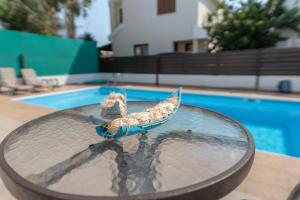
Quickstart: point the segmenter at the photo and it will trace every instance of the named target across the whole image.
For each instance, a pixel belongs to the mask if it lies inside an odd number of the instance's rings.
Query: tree
[[[9,29],[27,32],[37,33],[51,35],[57,35],[58,30],[60,26],[57,16],[57,11],[53,5],[49,4],[50,0],[0,0],[0,19],[1,23],[4,28]]]
[[[248,0],[245,2],[241,2],[236,6],[227,3],[221,3],[214,13],[209,14],[206,28],[210,39],[209,50],[212,52],[226,50],[231,50],[250,49],[272,47],[279,41],[285,39],[280,36],[279,30],[286,29],[291,29],[300,33],[300,19],[299,10],[296,8],[289,9],[284,6],[285,0],[268,0],[265,4],[258,0]]]
[[[87,14],[87,9],[90,5],[92,1],[93,0],[61,0],[62,5],[63,4],[65,11],[65,23],[67,31],[67,34],[69,38],[75,38],[76,36],[76,30],[75,21],[76,17],[80,16],[81,15],[86,16]]]
[[[94,37],[91,33],[85,33],[78,38],[84,40],[89,41],[95,41],[96,42],[95,38]]]
[[[72,38],[76,38],[76,31],[75,20],[79,15],[87,16],[87,8],[91,5],[92,0],[0,0],[0,21],[3,27],[7,29],[50,35],[58,35],[58,31],[64,25],[60,23],[58,15],[63,10],[65,13],[65,22],[64,26],[66,27],[68,37]]]

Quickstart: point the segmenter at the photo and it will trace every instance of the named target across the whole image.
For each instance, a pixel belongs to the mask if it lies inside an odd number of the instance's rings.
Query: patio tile
[[[23,123],[14,119],[9,118],[2,116],[0,116],[0,141],[2,141],[7,134],[12,131],[17,127],[21,125]]]
[[[15,200],[15,199],[9,192],[4,185],[1,179],[0,180],[0,199],[3,200]]]
[[[300,180],[300,159],[272,154],[270,153],[257,152],[252,169],[251,169],[250,173],[246,179],[238,188],[238,190],[247,193],[251,194],[267,199],[278,200],[287,199],[290,193],[295,186]]]
[[[219,200],[268,200],[266,199],[265,199],[258,197],[248,194],[241,192],[235,190],[235,191],[232,192],[225,197]]]

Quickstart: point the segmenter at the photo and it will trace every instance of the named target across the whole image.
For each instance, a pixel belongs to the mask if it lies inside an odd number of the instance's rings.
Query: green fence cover
[[[39,76],[75,74],[95,73],[99,72],[97,50],[96,43],[87,41],[66,39],[57,37],[53,37],[35,34],[4,30],[0,30],[0,67],[14,67],[20,76],[20,55],[24,55],[25,67],[34,68]]]

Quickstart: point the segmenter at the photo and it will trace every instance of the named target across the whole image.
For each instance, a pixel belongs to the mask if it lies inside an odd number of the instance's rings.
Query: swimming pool
[[[219,112],[235,119],[241,123],[250,130],[254,138],[257,150],[259,150],[297,157],[300,157],[300,102],[278,100],[258,99],[251,99],[242,97],[218,96],[202,94],[184,93],[182,99],[182,103],[210,109]],[[90,104],[99,103],[110,92],[111,88],[98,88],[93,88],[56,94],[18,99],[20,101],[25,103],[37,105],[60,110]],[[155,91],[135,89],[127,89],[127,98],[132,101],[137,100],[149,100],[160,101],[167,97],[171,93],[160,91]]]

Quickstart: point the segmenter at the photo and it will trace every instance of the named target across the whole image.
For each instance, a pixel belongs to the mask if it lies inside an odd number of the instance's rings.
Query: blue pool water
[[[254,138],[257,149],[265,151],[287,155],[291,156],[300,157],[300,102],[296,102],[273,100],[263,100],[249,99],[241,97],[215,96],[209,95],[184,93],[182,99],[183,103],[210,109],[219,112],[235,119],[241,123],[250,130]],[[20,100],[22,102],[57,109],[65,109],[90,104],[99,103],[108,94],[110,89],[106,88],[95,88],[91,89],[47,96],[29,98]],[[127,96],[128,100],[149,100],[160,101],[167,97],[171,93],[158,91],[149,91],[133,89],[127,89]]]

